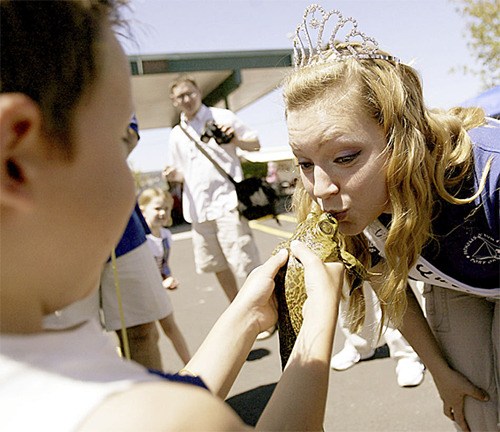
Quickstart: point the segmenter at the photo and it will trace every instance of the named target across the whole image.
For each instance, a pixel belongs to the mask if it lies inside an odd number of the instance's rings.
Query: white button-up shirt
[[[197,149],[195,145],[177,125],[171,130],[169,148],[169,163],[182,173],[184,177],[183,197],[182,198],[184,219],[188,222],[202,222],[216,219],[237,207],[237,197],[234,187],[228,179],[217,170],[211,161]],[[216,124],[233,127],[236,137],[242,140],[250,140],[257,139],[257,133],[245,125],[241,121],[234,113],[228,110],[201,105],[195,117],[190,121],[181,113],[181,125],[195,138],[199,138],[208,120],[214,120]],[[242,180],[243,176],[241,165],[237,152],[237,147],[233,144],[218,145],[212,138],[207,144],[200,142],[209,155],[230,175],[237,181]]]

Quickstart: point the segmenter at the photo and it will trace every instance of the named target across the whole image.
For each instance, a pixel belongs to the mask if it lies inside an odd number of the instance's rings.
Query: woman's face
[[[324,211],[331,213],[338,219],[340,232],[346,235],[357,235],[382,213],[391,211],[386,183],[386,173],[385,168],[386,156],[384,152],[386,145],[383,129],[371,117],[364,113],[362,108],[357,108],[356,96],[351,92],[337,97],[336,93],[330,94],[328,99],[302,109],[298,109],[288,112],[287,119],[290,145],[298,161],[302,181],[306,190]]]

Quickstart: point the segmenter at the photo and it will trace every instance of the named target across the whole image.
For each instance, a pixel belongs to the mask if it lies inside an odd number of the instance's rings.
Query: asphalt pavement
[[[325,431],[367,431],[450,432],[455,431],[453,424],[442,413],[442,404],[431,376],[428,372],[422,385],[412,388],[401,388],[396,384],[395,361],[389,357],[387,346],[378,349],[373,359],[361,362],[347,371],[339,372],[331,370],[325,424]],[[170,259],[170,266],[176,278],[180,280],[180,288],[169,292],[174,308],[174,316],[186,339],[191,352],[195,351],[219,316],[229,304],[213,273],[199,276],[195,271],[189,225],[173,227],[174,239]],[[254,424],[265,406],[281,374],[277,332],[269,339],[256,342],[229,395],[227,401],[248,424]],[[262,259],[266,259],[277,244],[293,232],[295,225],[293,215],[283,213],[280,217],[280,225],[273,219],[252,221],[251,224]],[[167,371],[177,371],[183,367],[169,340],[162,334],[159,340],[164,366]],[[334,353],[341,350],[344,340],[342,332],[336,331]]]

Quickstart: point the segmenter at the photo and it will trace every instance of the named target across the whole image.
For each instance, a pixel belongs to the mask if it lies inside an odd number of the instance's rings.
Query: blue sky
[[[123,42],[127,54],[148,54],[272,49],[292,48],[288,37],[300,20],[304,10],[311,2],[302,0],[132,0],[131,21],[135,44]],[[448,108],[474,96],[481,92],[481,84],[475,76],[449,72],[451,68],[463,65],[474,66],[474,60],[466,46],[465,21],[456,11],[452,0],[325,0],[319,3],[326,9],[338,9],[346,16],[352,16],[358,20],[359,30],[373,37],[378,41],[381,48],[399,57],[403,62],[412,64],[421,74],[426,102],[431,107]],[[237,113],[243,121],[258,130],[263,148],[286,145],[287,141],[281,98],[278,91],[264,97]],[[169,129],[142,130],[140,144],[129,158],[132,168],[141,171],[160,170],[166,163]]]

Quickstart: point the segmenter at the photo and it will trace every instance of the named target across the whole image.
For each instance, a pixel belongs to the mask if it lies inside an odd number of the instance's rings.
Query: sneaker
[[[274,326],[270,328],[269,329],[262,332],[257,335],[256,340],[262,340],[266,339],[270,337],[274,334],[278,327]]]
[[[397,382],[400,387],[415,387],[421,384],[424,378],[425,367],[419,360],[406,358],[401,358],[403,359],[398,360],[396,368]]]
[[[339,371],[343,371],[349,369],[361,360],[364,360],[370,358],[375,354],[375,350],[371,350],[370,352],[365,355],[361,355],[354,347],[350,346],[345,346],[344,349],[334,356],[332,357],[330,365],[332,369]]]

